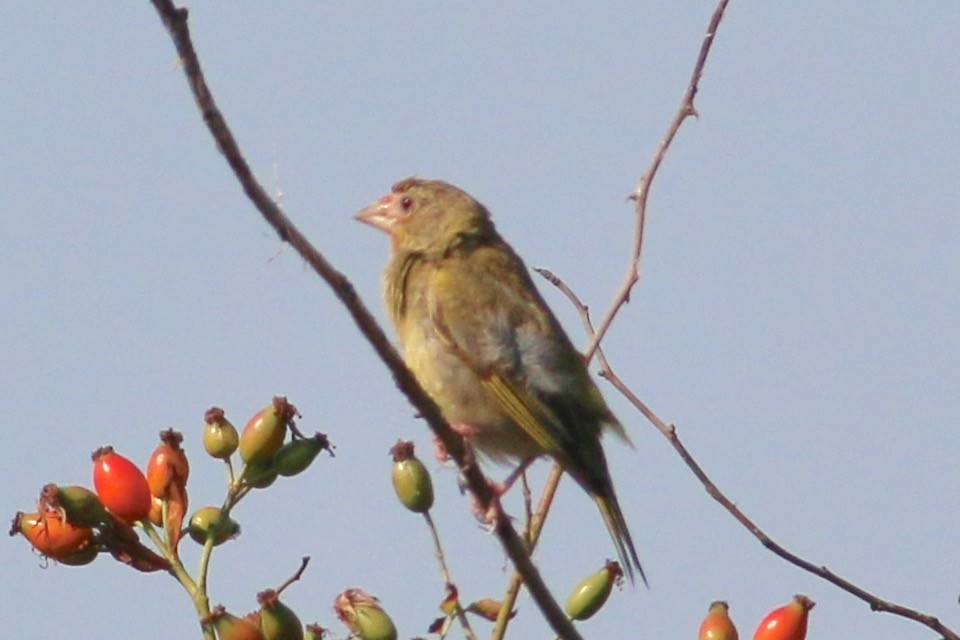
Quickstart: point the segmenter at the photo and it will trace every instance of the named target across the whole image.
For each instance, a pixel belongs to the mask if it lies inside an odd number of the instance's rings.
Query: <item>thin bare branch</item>
[[[528,539],[529,551],[532,555],[549,512],[559,483],[563,476],[563,469],[556,461],[552,466],[536,509],[528,523]],[[510,579],[502,601],[500,610],[490,640],[502,640],[505,634],[511,618],[511,614],[522,584],[522,575],[515,570]]]
[[[635,220],[632,245],[628,266],[623,281],[584,352],[585,357],[589,362],[619,311],[629,300],[632,289],[640,277],[640,259],[642,251],[648,194],[652,183],[681,125],[688,117],[697,115],[694,101],[716,33],[725,11],[729,0],[720,0],[711,18],[695,65],[681,104],[655,154],[648,169],[640,178],[638,186],[629,197],[635,204]]]
[[[588,336],[595,335],[589,309],[566,283],[549,269],[543,268],[535,268],[534,270],[559,289],[571,302],[579,314]],[[672,428],[664,423],[638,398],[633,396],[636,400],[633,405],[666,437],[671,438]],[[595,354],[601,366],[599,376],[607,378],[612,371],[602,349],[598,347]]]
[[[282,583],[275,591],[278,596],[289,586],[300,579],[305,571],[310,561],[310,556],[303,556],[298,570],[293,575]]]
[[[432,540],[434,545],[434,552],[441,574],[441,578],[448,589],[453,589],[457,594],[457,598],[455,604],[455,615],[463,630],[467,640],[478,640],[474,632],[463,608],[460,603],[459,596],[446,563],[445,556],[437,529],[429,511],[424,511],[423,515],[430,531]]]

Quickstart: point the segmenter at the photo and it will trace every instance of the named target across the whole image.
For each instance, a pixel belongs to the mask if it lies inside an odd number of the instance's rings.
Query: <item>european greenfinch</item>
[[[542,455],[550,455],[595,499],[629,578],[633,580],[634,568],[646,580],[615,492],[600,439],[605,429],[629,441],[623,428],[606,405],[583,360],[537,290],[523,261],[497,232],[486,208],[463,190],[443,181],[408,178],[394,185],[391,192],[358,213],[356,219],[388,233],[392,239],[390,259],[384,274],[384,296],[390,318],[396,327],[405,362],[425,390],[438,405],[445,419],[473,448],[494,461],[527,463]]]

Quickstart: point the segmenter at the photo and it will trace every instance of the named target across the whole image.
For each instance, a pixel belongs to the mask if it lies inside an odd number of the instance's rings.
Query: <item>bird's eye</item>
[[[400,204],[404,211],[409,211],[412,206],[413,202],[412,198],[409,196],[405,196],[401,199]]]

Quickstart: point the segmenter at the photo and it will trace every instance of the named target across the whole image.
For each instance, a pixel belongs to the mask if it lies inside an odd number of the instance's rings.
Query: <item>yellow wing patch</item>
[[[532,439],[546,452],[556,452],[559,448],[558,443],[543,423],[543,419],[537,416],[551,416],[549,409],[533,396],[518,389],[501,375],[496,373],[480,377],[484,387],[494,398],[507,415]]]

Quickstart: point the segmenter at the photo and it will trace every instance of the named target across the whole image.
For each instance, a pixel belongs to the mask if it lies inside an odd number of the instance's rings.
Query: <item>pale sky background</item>
[[[604,344],[618,374],[667,421],[722,489],[777,541],[884,598],[924,610],[960,630],[960,336],[960,123],[960,4],[928,2],[734,2],[722,26],[697,99],[700,120],[686,122],[653,190],[642,280]],[[302,617],[346,634],[330,610],[336,592],[359,585],[378,595],[405,637],[424,635],[443,595],[425,525],[395,502],[386,452],[398,437],[414,439],[426,455],[430,437],[333,295],[271,232],[246,200],[201,123],[166,33],[148,1],[105,3],[8,3],[0,26],[0,239],[0,393],[6,445],[1,455],[2,514],[30,508],[43,483],[90,484],[89,452],[106,443],[143,464],[164,427],[181,429],[192,461],[191,506],[220,503],[224,471],[199,446],[203,412],[219,404],[239,426],[275,394],[287,394],[303,413],[302,428],[329,433],[338,455],[243,502],[234,513],[245,529],[240,539],[216,550],[210,583],[212,600],[240,614],[255,607],[254,593],[284,581],[306,554],[314,563],[285,599]],[[714,3],[486,3],[482,6],[395,3],[193,2],[190,25],[210,84],[252,166],[288,212],[383,320],[378,278],[387,256],[387,238],[352,220],[352,214],[409,174],[448,179],[479,197],[527,263],[558,272],[598,313],[605,309],[627,265],[632,208],[626,201],[679,104]],[[624,590],[580,630],[586,637],[692,639],[711,599],[726,599],[745,640],[766,612],[802,592],[816,600],[808,638],[933,638],[926,628],[882,613],[772,555],[711,500],[664,439],[603,381],[600,386],[635,441],[635,451],[609,441],[612,472],[652,586]],[[141,575],[104,556],[88,568],[41,567],[21,538],[1,544],[0,637],[199,638],[192,606],[178,584],[164,574]],[[614,552],[594,505],[567,480],[535,559],[560,598]],[[498,597],[507,578],[498,542],[475,527],[452,474],[428,460],[438,492],[435,514],[463,598]],[[530,600],[522,598],[511,638],[552,638]],[[587,343],[576,316],[561,294],[540,285],[578,345]],[[198,548],[187,540],[182,551],[193,568]]]

